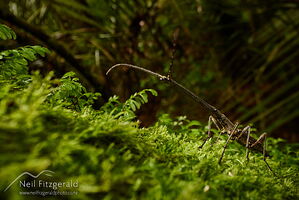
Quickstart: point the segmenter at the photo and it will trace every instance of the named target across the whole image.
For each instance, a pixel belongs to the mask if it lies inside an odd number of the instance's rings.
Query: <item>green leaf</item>
[[[129,105],[131,109],[131,110],[136,111],[137,108],[136,107],[133,101],[131,101],[130,100]]]
[[[11,39],[16,39],[16,35],[14,31],[5,25],[1,24],[0,25],[0,39],[4,40]]]
[[[146,103],[148,102],[148,95],[145,93],[144,93],[141,95],[140,96],[145,104]]]
[[[30,46],[30,48],[31,48],[37,53],[43,57],[44,57],[46,53],[50,53],[50,52],[47,48],[39,46]]]
[[[157,96],[158,96],[157,90],[156,92],[154,89],[147,89],[147,91],[149,91],[152,95]]]
[[[35,57],[34,53],[30,48],[26,47],[21,47],[21,51],[22,49],[21,54],[22,56],[31,61],[37,60],[36,59],[36,55]]]
[[[71,78],[76,76],[75,72],[71,72],[73,71],[69,72],[68,72],[63,75],[62,79],[64,79]]]

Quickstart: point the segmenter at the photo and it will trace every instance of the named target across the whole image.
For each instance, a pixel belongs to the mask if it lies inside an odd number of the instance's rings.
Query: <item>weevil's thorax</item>
[[[218,125],[225,131],[232,131],[234,128],[234,124],[223,114],[218,110],[215,107],[212,113],[213,118],[214,117],[217,122]]]
[[[237,139],[240,135],[242,131],[242,129],[237,129],[234,131],[230,131],[232,132],[229,134],[234,134],[232,136],[232,140],[233,140]]]

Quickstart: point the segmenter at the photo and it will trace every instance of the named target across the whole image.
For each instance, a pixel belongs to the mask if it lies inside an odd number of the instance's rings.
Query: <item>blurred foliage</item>
[[[4,40],[9,39],[16,39],[16,34],[8,27],[6,25],[0,24],[0,39]]]
[[[111,97],[99,110],[92,107],[100,93],[88,93],[85,87],[81,85],[74,72],[68,72],[60,78],[54,78],[52,72],[43,77],[37,72],[28,75],[28,62],[22,66],[26,69],[20,73],[0,77],[7,82],[0,87],[0,156],[0,190],[4,191],[13,180],[25,171],[36,175],[43,170],[52,170],[54,174],[50,181],[66,182],[71,180],[78,181],[79,187],[70,189],[78,191],[78,195],[59,196],[60,199],[230,199],[296,199],[298,195],[299,178],[298,171],[299,158],[298,145],[284,144],[282,139],[270,139],[269,144],[269,151],[272,156],[268,161],[278,177],[274,176],[267,168],[262,159],[262,155],[250,154],[250,163],[245,159],[245,147],[235,143],[230,144],[224,157],[222,165],[217,164],[222,151],[226,136],[221,136],[221,140],[209,141],[203,149],[198,149],[206,135],[207,128],[197,121],[188,119],[182,116],[174,120],[167,114],[162,115],[153,126],[146,128],[140,128],[134,112],[143,104],[148,102],[148,94],[157,95],[156,91],[147,89],[134,94],[122,104],[116,96]],[[31,191],[23,188],[15,182],[8,190],[0,194],[0,199],[43,199],[43,196],[20,195],[18,191]],[[26,75],[29,81],[18,87],[17,77]],[[49,52],[43,47],[26,46],[30,49],[39,49],[36,51]],[[24,59],[17,54],[11,54],[12,58]],[[20,180],[30,181],[30,177],[22,176]],[[57,196],[48,196],[47,199],[57,199]],[[55,191],[65,191],[65,188],[59,188]],[[18,68],[18,64],[11,67]]]

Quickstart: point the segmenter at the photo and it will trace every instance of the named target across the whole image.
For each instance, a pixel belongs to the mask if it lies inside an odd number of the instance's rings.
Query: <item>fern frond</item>
[[[60,85],[52,91],[52,93],[48,95],[48,101],[55,106],[60,106],[72,109],[79,111],[85,106],[87,106],[92,105],[97,98],[102,95],[99,93],[91,93],[87,92],[86,88],[79,82],[79,78],[77,78],[75,73],[73,72],[67,72],[67,73],[63,75],[61,79],[59,79],[59,83]]]
[[[157,92],[155,90],[151,89],[145,89],[132,95],[131,96],[124,104],[123,107],[124,110],[130,109],[128,110],[134,111],[138,110],[141,106],[143,104],[147,103],[148,101],[148,97],[147,92],[153,94],[151,95],[157,96]]]

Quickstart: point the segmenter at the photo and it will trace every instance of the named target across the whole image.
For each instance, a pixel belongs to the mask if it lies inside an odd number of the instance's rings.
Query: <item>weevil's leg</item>
[[[250,131],[251,126],[250,128],[250,126],[247,126],[241,131],[240,135],[235,139],[238,140],[239,140],[244,133],[248,132],[246,142],[246,157],[248,161],[249,159],[249,150],[248,152],[249,145]]]
[[[202,148],[207,141],[208,140],[213,137],[213,133],[211,131],[211,123],[213,122],[215,124],[219,131],[220,129],[218,125],[217,126],[216,120],[212,117],[214,116],[209,116],[208,125],[208,135],[204,140],[202,144],[199,148]]]
[[[249,144],[250,134],[251,128],[252,127],[249,126],[245,127],[242,131],[240,135],[241,135],[243,131],[245,134],[246,130],[248,132],[247,136],[246,145],[246,158],[248,162],[249,160]]]
[[[266,142],[267,134],[265,133],[263,133],[260,138],[263,136],[264,140],[263,143],[264,141],[263,154],[263,159],[266,164],[266,165],[271,172],[275,175],[276,175],[273,171],[272,169],[266,160],[266,154],[267,140]]]
[[[220,158],[218,162],[220,165],[222,160],[222,159],[224,155],[226,149],[229,141],[234,135],[235,131],[236,131],[239,124],[237,123],[236,123],[234,128],[232,132],[230,134],[225,144]]]
[[[267,145],[267,140],[266,142],[267,137],[267,133],[263,133],[254,144],[251,145],[251,147],[255,146],[256,144],[264,142],[262,143],[264,143],[263,148],[263,159],[266,164],[267,168],[272,172],[275,177],[276,175],[266,160],[267,156],[266,152],[268,151],[266,151]]]
[[[241,137],[250,127],[251,126],[246,126],[241,132],[239,136],[238,135],[237,140],[241,138]]]
[[[216,120],[212,117],[211,119],[212,121],[216,126],[219,131],[221,130],[217,124]],[[218,135],[218,136],[215,141],[211,143],[211,146],[213,146],[213,144],[217,142],[219,139],[221,135],[221,131]]]
[[[261,143],[265,142],[266,136],[268,134],[264,133],[257,139],[257,141],[250,146],[253,147],[258,144]]]

